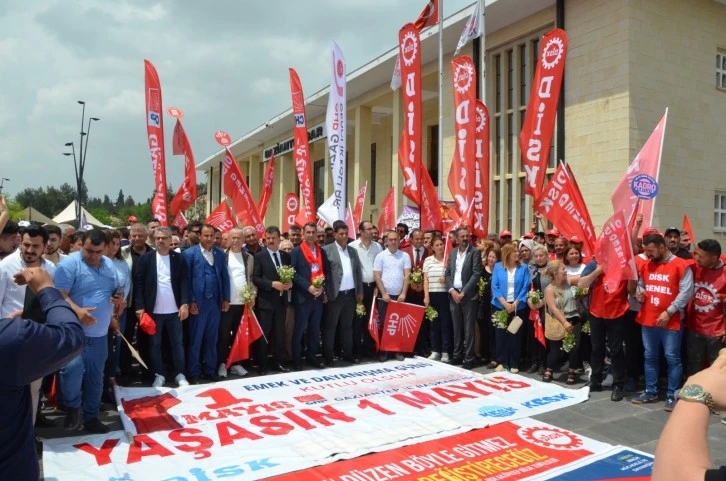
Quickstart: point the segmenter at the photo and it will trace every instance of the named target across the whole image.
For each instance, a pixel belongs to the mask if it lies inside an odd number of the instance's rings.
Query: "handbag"
[[[561,341],[566,335],[566,330],[564,326],[560,321],[550,314],[548,309],[545,309],[545,336],[548,340],[555,341]],[[558,308],[560,308],[559,304],[560,296],[556,294],[556,303],[558,303]]]
[[[522,319],[517,315],[515,315],[507,327],[507,331],[512,334],[516,334],[521,327],[523,323]]]

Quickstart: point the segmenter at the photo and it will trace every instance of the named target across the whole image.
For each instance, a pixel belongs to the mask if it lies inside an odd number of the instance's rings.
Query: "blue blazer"
[[[201,245],[197,245],[185,250],[182,254],[184,260],[187,268],[187,274],[189,278],[189,291],[190,302],[198,302],[203,299],[204,283],[204,279],[203,272],[207,263],[201,251]],[[221,301],[230,301],[230,282],[226,258],[223,250],[213,245],[212,249],[214,261],[214,267],[217,274],[217,288],[219,293],[221,293]]]
[[[493,271],[491,280],[492,296],[492,305],[499,309],[505,308],[497,298],[502,297],[506,299],[508,287],[508,276],[507,269],[503,267],[502,263],[498,262],[495,266]],[[519,301],[518,310],[523,309],[527,307],[527,299],[530,286],[530,276],[528,266],[521,262],[515,271],[514,286],[515,300]]]
[[[311,273],[310,266],[299,246],[294,248],[290,255],[291,257],[291,265],[295,270],[295,274],[293,278],[293,291],[292,298],[294,304],[303,304],[310,301],[322,303],[323,297],[322,295],[316,299],[307,291],[311,285],[310,281]],[[330,273],[330,265],[325,251],[318,245],[317,250],[322,257],[323,265],[323,272],[319,273],[327,276],[323,286],[326,291],[328,282],[327,273]]]

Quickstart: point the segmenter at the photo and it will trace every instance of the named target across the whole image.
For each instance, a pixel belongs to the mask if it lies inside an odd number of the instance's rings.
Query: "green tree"
[[[125,204],[125,199],[122,188],[121,190],[120,188],[115,205],[117,211],[121,209]]]

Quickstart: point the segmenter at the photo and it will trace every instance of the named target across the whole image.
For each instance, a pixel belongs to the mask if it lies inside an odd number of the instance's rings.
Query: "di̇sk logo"
[[[455,72],[455,78],[454,80],[456,88],[459,94],[466,94],[469,90],[472,84],[472,81],[474,77],[474,70],[473,65],[467,61],[457,65]]]
[[[299,206],[299,202],[297,198],[292,196],[287,199],[286,207],[289,212],[293,212],[297,211]]]
[[[573,433],[553,427],[523,427],[518,429],[517,434],[524,440],[528,442],[544,448],[559,450],[573,450],[580,449],[583,443],[582,439]]]
[[[486,114],[484,110],[481,106],[477,105],[475,110],[476,112],[476,133],[481,133],[486,126]]]
[[[408,338],[412,337],[417,323],[414,317],[410,313],[403,317],[400,317],[398,313],[392,313],[389,318],[387,330],[390,336],[396,335],[399,330],[402,335]]]
[[[561,59],[564,48],[564,44],[561,38],[557,37],[553,37],[547,43],[542,54],[542,66],[546,69],[550,69],[557,65]]]
[[[695,284],[695,290],[693,298],[694,300],[694,308],[699,312],[708,312],[714,309],[718,303],[719,297],[717,291],[712,284],[705,282],[699,282]]]
[[[403,41],[402,55],[404,62],[406,66],[411,66],[416,58],[418,51],[418,39],[415,33],[409,32],[405,34]]]

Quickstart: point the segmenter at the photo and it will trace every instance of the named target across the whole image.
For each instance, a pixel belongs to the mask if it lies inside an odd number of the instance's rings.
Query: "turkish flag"
[[[690,238],[690,243],[695,245],[696,241],[695,236],[694,236],[690,221],[687,215],[684,215],[683,224],[683,230],[687,232]]]
[[[263,336],[262,330],[252,309],[251,310],[248,303],[244,307],[243,315],[226,363],[226,368],[229,369],[232,364],[239,361],[245,360],[250,358],[250,345],[256,340]]]
[[[210,214],[204,222],[206,224],[212,225],[223,233],[228,233],[233,228],[237,226],[233,215],[225,199],[223,199],[220,203]]]
[[[273,154],[267,163],[262,190],[258,204],[258,208],[260,219],[264,220],[274,186],[275,158]]]
[[[395,228],[396,224],[396,193],[394,188],[392,185],[381,206],[382,210],[378,220],[378,224],[379,232],[382,233]]]
[[[377,289],[374,289],[372,305],[371,308],[371,312],[368,324],[368,329],[370,334],[373,339],[375,344],[376,352],[380,351],[379,350],[380,342],[380,334],[378,326],[378,320],[377,297]]]
[[[417,336],[422,323],[425,312],[425,307],[403,302],[389,302],[386,311],[386,316],[383,325],[383,332],[381,341],[380,350],[392,352],[413,352]]]
[[[429,0],[419,16],[415,22],[416,28],[420,31],[425,28],[438,24],[439,0]]]
[[[603,281],[609,292],[615,292],[619,283],[625,279],[637,279],[634,257],[630,236],[630,231],[623,211],[619,211],[606,221],[596,244],[595,255],[598,264],[603,268],[604,274]]]
[[[540,311],[539,309],[530,309],[529,319],[534,323],[534,334],[536,339],[546,348],[546,342],[544,333],[544,329],[541,318]]]

